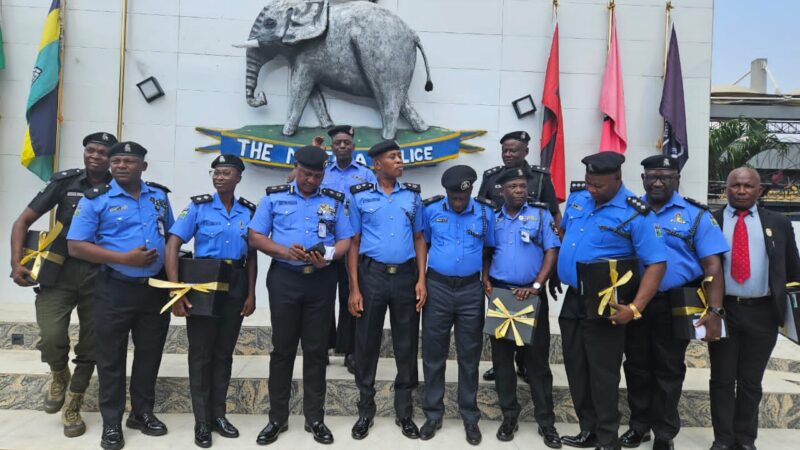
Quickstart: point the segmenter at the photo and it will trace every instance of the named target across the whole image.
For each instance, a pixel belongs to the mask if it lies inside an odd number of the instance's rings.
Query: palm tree
[[[738,167],[747,166],[750,159],[761,152],[767,150],[776,150],[784,157],[789,147],[766,129],[766,120],[741,117],[712,124],[709,133],[709,181],[724,181],[730,171]]]

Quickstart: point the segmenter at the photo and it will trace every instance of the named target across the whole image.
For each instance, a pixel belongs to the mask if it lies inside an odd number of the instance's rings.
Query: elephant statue
[[[427,59],[417,34],[399,17],[386,9],[371,2],[354,2],[330,5],[328,0],[271,0],[262,10],[255,20],[247,42],[241,46],[246,48],[246,99],[251,108],[267,105],[265,92],[256,92],[259,72],[263,65],[280,54],[288,60],[291,72],[289,86],[287,119],[283,128],[283,134],[289,136],[295,133],[306,105],[310,101],[322,128],[334,126],[321,91],[322,86],[358,96],[375,98],[382,118],[382,136],[387,140],[396,136],[398,119],[401,114],[416,132],[423,132],[429,128],[409,102],[408,93],[416,62],[416,50],[420,49],[427,73],[426,92],[433,89]]]

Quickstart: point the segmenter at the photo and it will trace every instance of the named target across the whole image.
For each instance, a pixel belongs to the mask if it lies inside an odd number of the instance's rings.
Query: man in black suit
[[[724,313],[727,319],[727,338],[709,344],[711,367],[710,392],[712,422],[715,440],[710,450],[756,450],[754,443],[757,435],[759,406],[762,395],[762,378],[772,351],[776,343],[778,327],[783,324],[786,307],[786,282],[800,280],[800,259],[791,222],[785,216],[755,205],[762,191],[758,172],[749,168],[737,168],[729,174],[726,184],[728,205],[714,214],[731,248],[723,257],[725,284]]]

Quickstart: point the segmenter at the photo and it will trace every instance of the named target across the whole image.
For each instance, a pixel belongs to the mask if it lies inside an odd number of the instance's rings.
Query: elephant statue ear
[[[321,36],[326,30],[328,25],[329,7],[329,0],[308,0],[306,1],[296,1],[292,7],[288,9],[287,26],[286,31],[282,39],[283,43],[289,45],[295,44]]]

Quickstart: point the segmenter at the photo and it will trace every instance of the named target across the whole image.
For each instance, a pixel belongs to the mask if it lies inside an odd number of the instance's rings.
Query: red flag
[[[554,31],[545,77],[542,101],[544,108],[542,129],[540,146],[541,150],[541,164],[549,168],[558,201],[562,202],[566,200],[563,121],[559,87],[559,60],[558,37],[558,25],[556,24]]]
[[[623,81],[619,57],[615,14],[612,8],[611,13],[611,39],[604,76],[599,107],[604,117],[599,151],[612,151],[624,154],[627,146],[627,138],[625,120],[625,107],[623,87]]]

